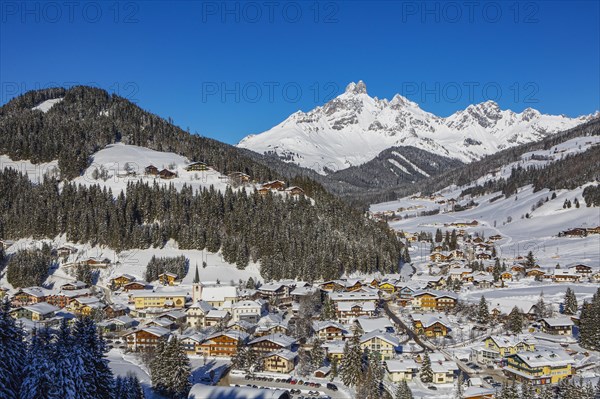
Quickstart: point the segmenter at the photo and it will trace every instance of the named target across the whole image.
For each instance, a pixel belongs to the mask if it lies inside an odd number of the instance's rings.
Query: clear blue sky
[[[134,100],[142,107],[165,117],[172,117],[178,126],[234,144],[247,134],[265,131],[299,109],[309,110],[343,91],[349,81],[364,80],[371,95],[388,99],[398,92],[419,103],[423,109],[445,117],[471,103],[494,98],[502,107],[520,111],[530,106],[546,113],[580,115],[600,109],[600,10],[598,1],[452,2],[392,1],[252,2],[191,1],[171,2],[151,1],[131,2],[73,2],[7,2],[0,3],[0,104],[27,90],[54,85],[94,84]]]

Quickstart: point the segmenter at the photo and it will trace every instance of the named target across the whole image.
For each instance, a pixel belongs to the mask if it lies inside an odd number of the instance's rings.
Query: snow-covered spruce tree
[[[394,397],[394,399],[413,399],[413,395],[411,390],[406,381],[407,380],[403,380],[397,385]]]
[[[510,332],[517,334],[521,333],[523,328],[523,318],[520,309],[515,305],[509,314],[507,322],[506,327]]]
[[[426,351],[424,354],[422,366],[420,372],[420,378],[423,383],[431,383],[433,380],[433,372],[429,355]]]
[[[92,319],[87,317],[84,317],[77,320],[74,326],[73,333],[74,340],[77,344],[78,354],[82,359],[85,378],[85,389],[89,399],[111,399],[113,377],[112,372],[108,365],[108,361],[105,357],[107,350],[106,344],[103,338],[98,335],[96,325]]]
[[[76,342],[68,325],[66,319],[62,319],[58,332],[50,348],[50,361],[54,361],[56,374],[54,378],[56,388],[60,397],[67,399],[85,398],[92,397],[92,393],[88,391],[88,381],[85,379],[90,376],[86,371],[83,359],[84,354],[81,349],[80,343]]]
[[[545,386],[540,387],[539,393],[537,395],[537,399],[555,399],[555,395],[554,393],[553,386],[547,385],[543,385]]]
[[[320,318],[323,321],[329,321],[336,320],[337,316],[335,310],[335,306],[331,300],[328,296],[324,301],[321,309]]]
[[[115,381],[113,394],[115,399],[146,399],[141,385],[138,378],[134,374],[130,372],[125,376],[119,376],[115,378]]]
[[[360,334],[357,328],[352,338],[346,342],[344,349],[344,355],[341,361],[341,370],[340,372],[341,378],[344,384],[350,387],[355,386],[360,380],[362,376],[362,351],[360,345]]]
[[[172,399],[182,399],[186,398],[191,387],[190,379],[191,375],[191,368],[189,360],[182,347],[178,339],[172,337],[169,341],[160,345],[157,349],[155,357],[151,363],[151,376],[153,387],[158,393]]]
[[[477,312],[477,320],[479,324],[485,325],[489,324],[490,318],[489,308],[486,300],[484,296],[482,296],[480,300]]]
[[[525,268],[528,269],[534,268],[536,264],[536,261],[532,251],[529,251],[525,259]]]
[[[49,331],[45,329],[34,331],[31,343],[29,346],[22,371],[22,380],[19,399],[62,399],[60,392],[57,388],[55,379],[56,375],[55,364],[52,360],[50,346],[51,337]]]
[[[573,315],[577,313],[578,305],[576,297],[574,291],[569,287],[568,287],[565,294],[563,307],[564,305],[564,313],[568,315]]]
[[[22,378],[22,373],[21,369],[26,352],[22,330],[16,325],[15,320],[10,314],[10,304],[7,298],[0,303],[0,399],[18,399]]]
[[[313,341],[313,345],[310,354],[310,361],[313,371],[319,368],[322,364],[325,357],[325,351],[323,348],[323,342],[318,338]]]
[[[232,368],[240,370],[244,370],[248,373],[249,371],[247,366],[248,362],[248,356],[249,348],[240,341],[238,341],[235,354],[231,358]]]
[[[381,390],[384,372],[380,360],[380,354],[376,352],[365,350],[364,354],[364,358],[366,362],[366,367],[364,372],[361,377],[360,381],[357,388],[357,397],[368,399],[378,399],[382,397],[382,390]]]
[[[600,287],[594,295],[590,303],[583,303],[580,319],[580,323],[579,327],[580,331],[580,345],[588,349],[596,350],[600,349]]]
[[[520,384],[520,398],[526,399],[528,398],[535,399],[536,395],[534,387],[529,383],[525,382]]]

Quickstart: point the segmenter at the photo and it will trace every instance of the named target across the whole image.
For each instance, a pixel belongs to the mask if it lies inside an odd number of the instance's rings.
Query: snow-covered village
[[[0,6],[0,399],[600,399],[600,74],[600,4],[596,2],[483,2],[482,16],[470,2],[156,2],[4,2]]]

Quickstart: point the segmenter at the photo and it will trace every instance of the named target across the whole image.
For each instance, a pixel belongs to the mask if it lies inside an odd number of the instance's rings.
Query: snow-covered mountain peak
[[[298,111],[278,125],[263,133],[246,137],[237,145],[261,153],[275,153],[284,160],[314,169],[321,173],[332,170],[339,170],[367,162],[389,147],[410,146],[436,154],[469,162],[508,147],[540,139],[553,133],[571,128],[592,118],[588,115],[575,118],[543,114],[529,107],[521,113],[501,109],[498,103],[492,100],[472,105],[445,118],[434,115],[421,109],[418,104],[398,94],[389,100],[368,96],[365,82],[349,83],[344,92],[325,104],[307,112]]]
[[[346,86],[345,93],[352,94],[367,94],[367,90],[366,85],[361,79],[357,83],[353,82],[350,83]]]

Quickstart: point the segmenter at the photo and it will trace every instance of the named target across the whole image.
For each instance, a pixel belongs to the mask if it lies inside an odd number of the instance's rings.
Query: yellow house
[[[166,272],[159,275],[158,276],[160,284],[172,286],[176,283],[178,276],[177,274],[168,272]]]
[[[559,349],[549,350],[545,349],[531,352],[519,353],[507,356],[507,365],[504,370],[512,375],[519,381],[527,381],[535,385],[555,384],[572,375],[572,365],[574,361],[569,354],[564,351]]]
[[[413,296],[412,304],[414,308],[423,309],[435,309],[437,305],[436,296],[428,292],[422,292],[414,295]]]
[[[450,328],[450,324],[448,320],[443,315],[429,314],[423,315],[413,315],[413,325],[414,329],[417,334],[423,334],[428,337],[442,337],[447,335]]]
[[[392,283],[388,282],[384,282],[379,285],[379,289],[389,294],[393,294],[395,292],[396,288]]]
[[[531,352],[535,350],[535,342],[531,339],[525,336],[518,336],[489,336],[484,341],[485,347],[499,353],[501,357],[505,357],[511,355],[528,351]]]
[[[136,280],[136,278],[130,275],[126,274],[122,274],[117,276],[110,279],[111,282],[114,287],[114,288],[118,288],[123,287],[123,286]]]
[[[87,297],[79,297],[70,303],[69,308],[74,312],[80,315],[86,316],[90,316],[95,309],[103,310],[105,306],[97,297],[91,296]]]
[[[186,293],[182,292],[172,292],[164,291],[154,292],[142,290],[144,291],[132,293],[132,298],[136,309],[170,307],[175,308],[184,308],[186,301]]]
[[[295,361],[297,357],[296,353],[286,349],[280,349],[282,350],[275,351],[268,354],[263,358],[263,364],[264,370],[268,372],[281,373],[286,374],[291,372],[295,367]]]
[[[371,332],[370,332],[363,335],[360,340],[360,345],[363,350],[368,348],[370,351],[379,353],[382,360],[394,358],[393,357],[399,345],[399,339],[391,334],[376,330]]]

